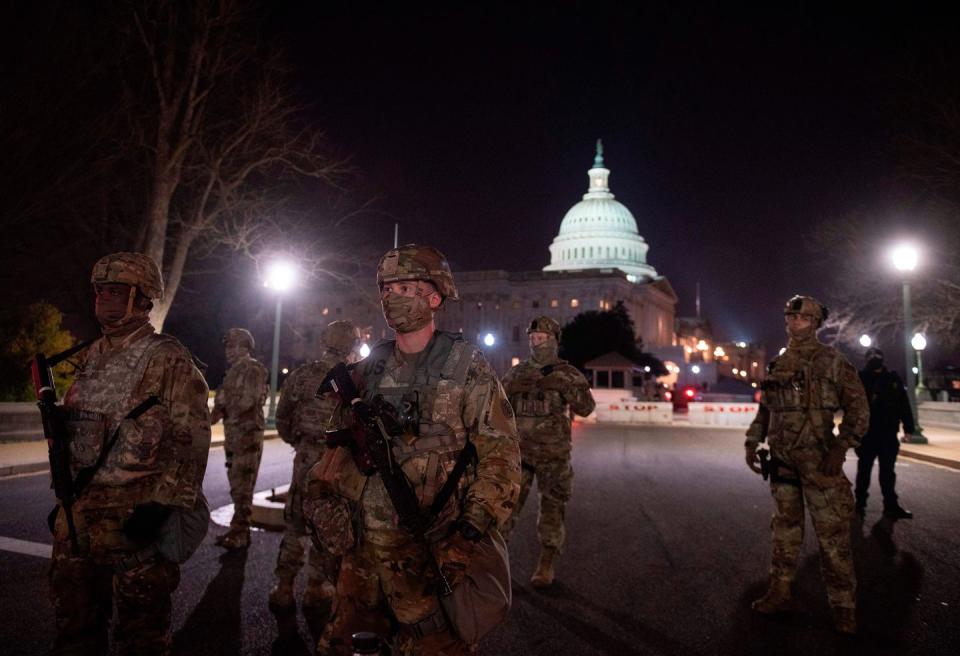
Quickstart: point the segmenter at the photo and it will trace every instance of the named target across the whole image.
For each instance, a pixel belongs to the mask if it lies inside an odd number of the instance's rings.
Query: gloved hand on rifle
[[[820,472],[826,476],[833,477],[839,475],[842,471],[843,466],[845,459],[846,447],[838,445],[832,447],[824,457],[819,468]]]
[[[452,588],[457,586],[463,579],[471,558],[475,552],[482,535],[477,529],[467,522],[459,521],[450,535],[436,543],[434,547],[434,555],[443,574]]]
[[[155,542],[159,537],[159,532],[165,521],[172,511],[170,507],[153,502],[137,506],[130,517],[124,522],[123,530],[128,539],[138,546],[146,546]]]
[[[762,473],[759,463],[759,457],[758,453],[759,449],[759,443],[755,442],[749,442],[745,444],[745,460],[747,465],[754,473],[758,474]]]

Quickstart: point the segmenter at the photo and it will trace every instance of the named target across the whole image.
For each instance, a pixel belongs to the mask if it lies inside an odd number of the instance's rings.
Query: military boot
[[[286,578],[280,578],[269,596],[269,605],[271,609],[283,611],[292,609],[295,605],[293,580]]]
[[[336,591],[334,586],[328,581],[321,579],[311,579],[308,580],[303,597],[302,604],[304,608],[309,608],[318,609],[331,604]]]
[[[545,547],[541,549],[538,565],[530,580],[532,586],[536,588],[545,588],[552,584],[554,577],[554,560],[558,550],[551,548]]]
[[[229,550],[239,549],[243,549],[248,547],[250,543],[250,532],[248,528],[242,528],[238,529],[232,528],[217,540],[217,544],[222,547]]]
[[[778,579],[771,579],[769,587],[765,594],[751,604],[751,608],[756,611],[763,614],[775,614],[785,610],[787,605],[791,599],[791,582]]]
[[[832,607],[832,613],[835,631],[838,633],[848,635],[855,635],[857,631],[856,613],[854,608],[840,607]]]

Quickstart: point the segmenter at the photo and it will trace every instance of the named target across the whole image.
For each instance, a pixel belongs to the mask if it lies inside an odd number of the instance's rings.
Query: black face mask
[[[868,369],[873,370],[877,370],[883,367],[883,358],[871,358],[867,360],[867,365]]]

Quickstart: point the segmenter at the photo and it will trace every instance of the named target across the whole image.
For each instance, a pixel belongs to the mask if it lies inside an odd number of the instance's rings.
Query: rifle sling
[[[108,442],[101,451],[96,463],[79,471],[73,484],[74,490],[74,499],[78,499],[87,485],[91,482],[97,472],[105,462],[110,452],[118,440],[122,422],[128,420],[135,420],[161,402],[157,396],[150,396],[131,410],[120,422]]]
[[[453,469],[434,499],[429,511],[431,523],[440,514],[447,503],[458,487],[461,478],[470,464],[476,464],[477,460],[477,456],[476,449],[472,441],[468,440],[458,457]]]

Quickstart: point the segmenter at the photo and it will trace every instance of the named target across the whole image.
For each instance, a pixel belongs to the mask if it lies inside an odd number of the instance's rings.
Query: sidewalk
[[[0,478],[13,475],[48,470],[48,461],[47,446],[44,440],[0,443]],[[211,447],[221,446],[224,441],[224,430],[221,422],[211,428]],[[265,439],[272,439],[277,437],[277,430],[268,428],[265,432]]]
[[[960,470],[960,431],[952,429],[929,426],[922,426],[923,433],[929,444],[916,444],[902,443],[900,450],[900,456],[928,462]]]

